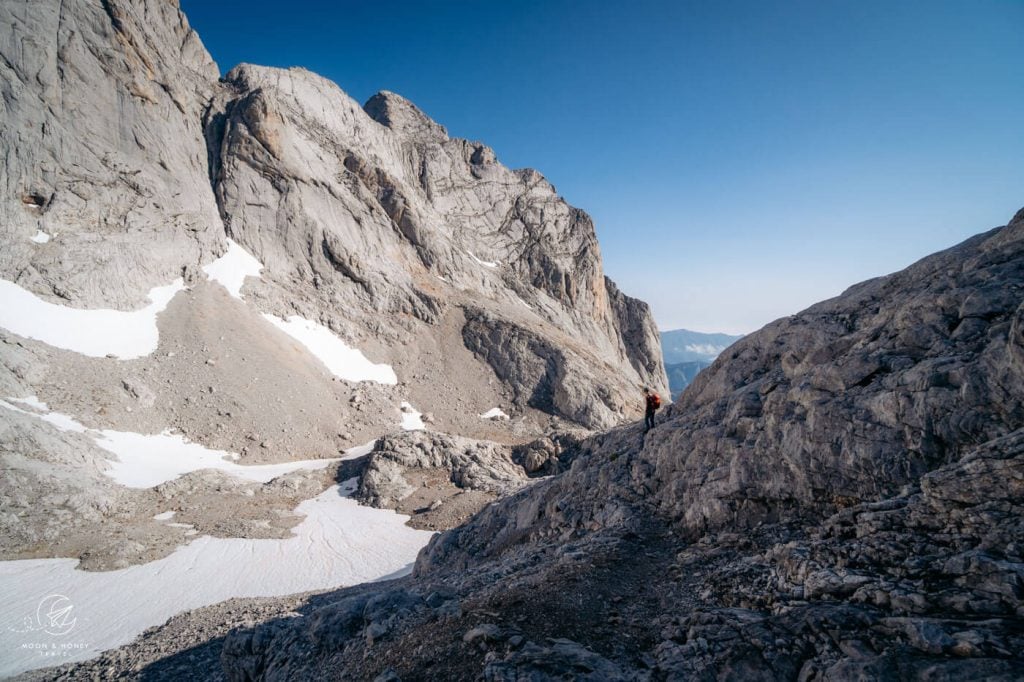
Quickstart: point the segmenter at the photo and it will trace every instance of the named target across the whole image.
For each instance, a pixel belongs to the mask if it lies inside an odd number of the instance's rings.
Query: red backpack
[[[649,399],[650,405],[656,410],[660,408],[661,404],[661,399],[657,393],[651,392]]]

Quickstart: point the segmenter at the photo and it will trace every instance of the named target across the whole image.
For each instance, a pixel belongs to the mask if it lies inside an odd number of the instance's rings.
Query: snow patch
[[[210,280],[220,283],[228,292],[232,296],[238,299],[242,299],[241,290],[247,276],[259,277],[263,266],[259,261],[231,239],[227,238],[228,248],[225,254],[202,268]]]
[[[123,359],[132,359],[149,355],[157,348],[159,337],[156,319],[178,292],[186,289],[181,278],[171,284],[151,289],[149,293],[150,305],[142,309],[129,312],[106,309],[78,309],[50,303],[12,282],[0,279],[0,326],[17,335],[41,341],[49,345],[94,357],[114,356]]]
[[[151,518],[158,521],[166,521],[172,519],[177,512],[174,510],[170,510],[155,515]]]
[[[418,411],[408,402],[403,401],[401,404],[402,420],[401,425],[402,429],[408,431],[423,430],[426,428],[422,418],[422,414]]]
[[[510,419],[510,417],[499,408],[495,407],[478,416],[483,419]]]
[[[476,262],[480,265],[490,268],[494,268],[498,267],[499,263],[497,262],[486,261],[482,260],[475,255],[471,252],[467,251],[468,255]]]
[[[340,458],[340,461],[355,459],[369,454],[373,449],[378,439],[374,439],[362,445],[352,447],[344,451],[344,455]]]
[[[22,398],[18,398],[8,397],[7,400],[18,403],[23,404],[44,412],[48,412],[49,409],[46,403],[39,400],[37,396],[33,395]]]
[[[131,642],[140,633],[179,613],[237,597],[269,597],[339,587],[408,574],[418,552],[434,534],[405,526],[407,518],[392,511],[361,506],[349,498],[355,486],[351,480],[300,504],[296,511],[306,517],[294,530],[295,536],[281,540],[200,537],[158,561],[107,572],[76,571],[77,559],[39,559],[0,562],[0,601],[4,606],[0,624],[0,676],[10,676],[36,667],[91,659],[102,651]],[[26,625],[33,625],[41,597],[55,594],[66,596],[76,622],[69,634],[54,637],[41,628],[26,632]],[[58,647],[67,642],[83,642],[85,649],[62,649],[69,655],[58,660],[40,655],[40,650],[27,647],[39,644]]]
[[[9,398],[0,401],[0,407],[36,418],[49,423],[60,431],[85,433],[88,429],[69,416],[53,412],[38,413],[22,409],[8,402],[13,401],[29,405],[37,409],[48,410],[46,404],[39,401],[33,396],[21,399]]]
[[[116,455],[118,460],[109,460],[111,465],[104,473],[126,487],[137,488],[150,488],[196,470],[214,468],[243,479],[264,483],[280,476],[300,469],[315,470],[326,468],[335,460],[329,459],[291,461],[283,463],[260,465],[241,465],[229,460],[233,453],[209,449],[197,443],[190,442],[182,436],[165,432],[155,435],[105,430],[95,439],[98,446]]]
[[[368,381],[392,385],[397,384],[397,376],[390,365],[372,363],[358,350],[348,346],[326,327],[298,316],[290,316],[286,321],[271,314],[264,314],[264,318],[293,338],[301,343],[328,368],[331,373],[340,378],[351,382]]]
[[[45,232],[37,229],[36,234],[30,238],[32,242],[39,244],[43,244],[49,242],[51,238],[51,236]]]
[[[154,435],[108,430],[99,431],[88,429],[69,416],[54,412],[41,414],[21,409],[1,399],[0,406],[46,421],[60,430],[87,434],[93,438],[97,446],[114,454],[118,459],[108,460],[110,466],[104,473],[128,488],[149,488],[174,479],[189,472],[204,469],[218,469],[242,479],[265,483],[277,477],[300,469],[317,470],[325,468],[338,459],[301,460],[267,465],[240,465],[230,459],[239,459],[236,453],[209,449],[197,443],[190,442],[182,436],[165,432]]]

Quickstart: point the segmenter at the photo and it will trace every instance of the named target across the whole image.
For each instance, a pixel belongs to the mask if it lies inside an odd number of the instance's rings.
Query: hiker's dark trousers
[[[645,413],[645,426],[644,430],[647,431],[654,427],[655,423],[655,410],[648,409]]]

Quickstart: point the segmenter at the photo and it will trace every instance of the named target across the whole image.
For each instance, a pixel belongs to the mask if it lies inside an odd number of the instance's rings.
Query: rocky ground
[[[316,594],[299,594],[279,599],[235,599],[174,617],[162,626],[145,632],[129,646],[110,650],[87,662],[53,667],[25,673],[11,679],[26,682],[49,680],[98,680],[142,678],[152,680],[206,679],[211,681],[227,679],[219,664],[225,635],[234,628],[249,627],[268,620],[295,616],[318,603]]]
[[[690,388],[645,438],[635,424],[569,443],[555,459],[564,469],[484,508],[464,525],[436,536],[420,554],[412,577],[321,596],[315,608],[299,618],[277,618],[229,633],[221,645],[221,662],[229,679],[489,679],[583,679],[1016,680],[1024,676],[1024,420],[1019,401],[1024,380],[1024,211],[1009,225],[922,261],[904,272],[870,282],[742,340]],[[542,446],[518,447],[515,459]]]

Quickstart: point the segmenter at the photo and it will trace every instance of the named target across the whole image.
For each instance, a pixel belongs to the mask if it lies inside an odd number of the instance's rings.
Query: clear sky
[[[898,270],[921,257],[1008,221],[1024,201],[1024,0],[799,0],[605,1],[596,0],[383,2],[180,0],[185,12],[224,72],[239,62],[307,67],[333,80],[360,102],[382,88],[401,93],[458,136],[486,142],[509,167],[534,167],[546,175],[569,202],[591,213],[596,225],[607,271],[627,293],[651,302],[659,327],[744,333],[837,293],[857,281]]]

